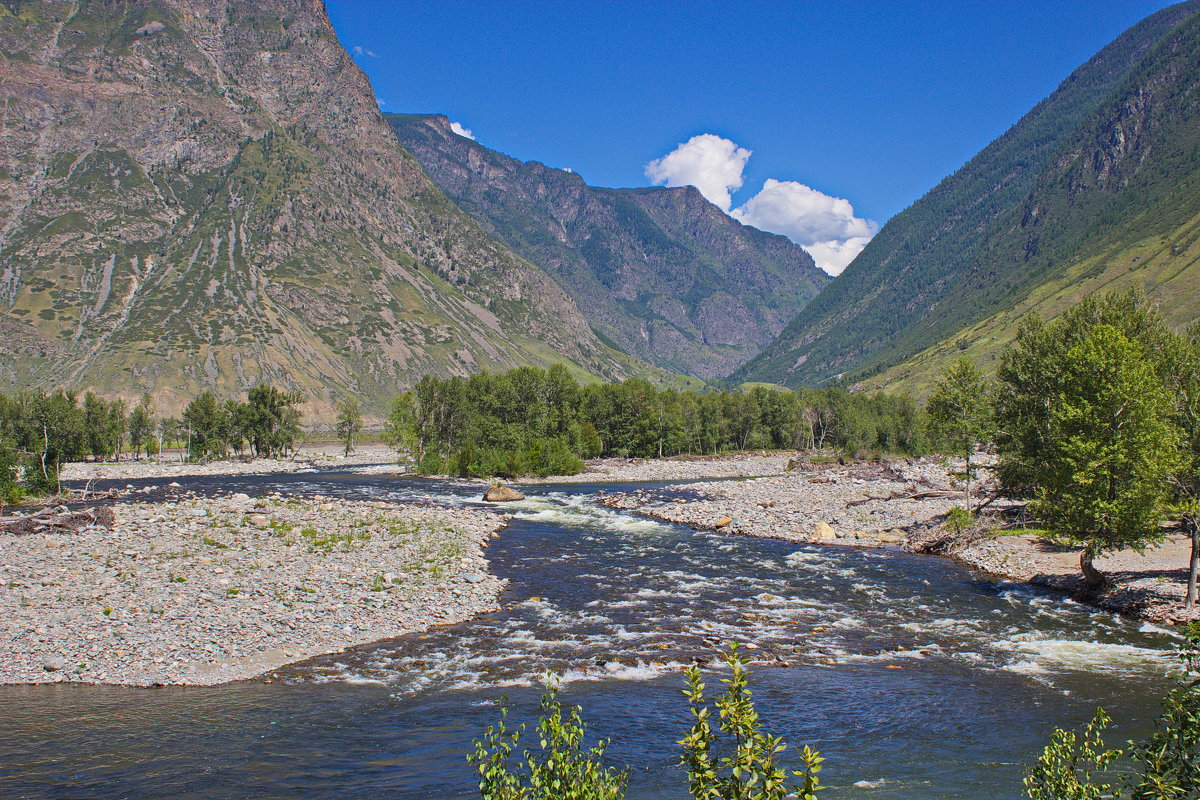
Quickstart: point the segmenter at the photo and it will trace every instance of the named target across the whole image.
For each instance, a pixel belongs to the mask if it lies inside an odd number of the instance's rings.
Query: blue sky
[[[731,206],[744,208],[769,179],[811,188],[853,204],[853,215],[881,223],[907,206],[1007,128],[1079,65],[1130,25],[1170,3],[1145,0],[1058,0],[1054,2],[853,2],[505,2],[328,0],[328,10],[341,40],[370,77],[385,111],[443,113],[472,131],[480,143],[522,159],[573,169],[595,186],[646,186],[645,166],[698,134],[714,134],[752,152],[744,162],[744,184],[732,191]]]

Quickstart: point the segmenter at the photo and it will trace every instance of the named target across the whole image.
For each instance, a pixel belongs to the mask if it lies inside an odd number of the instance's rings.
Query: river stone
[[[525,499],[523,494],[509,487],[497,485],[488,488],[484,493],[483,500],[491,502],[506,502],[517,501]]]
[[[733,521],[731,517],[727,516],[720,516],[714,525],[714,528],[723,528],[729,526]]]
[[[67,665],[65,659],[57,656],[52,656],[45,659],[43,663],[43,669],[48,672],[57,672],[65,669]]]
[[[819,522],[815,528],[813,535],[816,540],[828,540],[836,538],[836,532],[830,525],[824,522]]]
[[[484,580],[484,576],[477,573],[468,573],[463,576],[463,580],[471,584],[476,584],[480,583]]]

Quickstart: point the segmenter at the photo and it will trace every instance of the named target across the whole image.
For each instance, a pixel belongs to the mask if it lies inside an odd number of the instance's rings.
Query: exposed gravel
[[[930,527],[911,531],[905,549],[951,556],[969,566],[1010,580],[1029,583],[1063,591],[1084,602],[1111,611],[1150,621],[1175,623],[1200,619],[1200,608],[1185,609],[1182,605],[1186,591],[1186,568],[1190,552],[1190,540],[1184,536],[1172,534],[1160,545],[1148,548],[1142,555],[1130,550],[1109,554],[1096,560],[1096,565],[1110,580],[1100,593],[1089,593],[1081,575],[1078,548],[1063,546],[1031,534],[988,535],[980,530],[954,537]]]
[[[239,475],[269,473],[288,473],[310,471],[320,467],[340,467],[366,469],[368,465],[377,465],[383,471],[393,472],[401,469],[395,465],[396,453],[388,447],[378,444],[360,445],[350,456],[343,456],[341,445],[313,445],[300,447],[294,458],[284,459],[234,459],[206,462],[180,462],[178,454],[165,455],[162,459],[127,460],[119,462],[74,462],[64,465],[61,475],[63,481],[77,481],[176,477],[181,476]]]
[[[790,473],[750,480],[701,482],[652,490],[604,495],[600,501],[609,507],[636,511],[649,517],[709,529],[721,528],[735,534],[782,539],[797,542],[827,542],[850,545],[873,546],[903,543],[909,527],[930,521],[962,502],[943,465],[932,458],[877,464],[858,464],[800,468]],[[920,499],[902,499],[906,496],[927,493],[954,494]]]
[[[334,502],[320,497],[301,502],[276,496],[255,500],[240,494],[222,498],[151,504],[117,504],[114,528],[93,527],[71,534],[0,535],[0,683],[78,682],[138,685],[171,684],[206,685],[253,677],[294,661],[470,617],[496,608],[502,582],[490,574],[481,547],[509,521],[507,516],[476,509],[437,509],[377,502]]]
[[[578,475],[523,479],[518,483],[527,484],[556,483],[624,482],[751,477],[783,474],[789,461],[802,458],[800,453],[783,452],[762,454],[753,453],[730,456],[684,456],[652,460],[623,458],[592,459],[586,462],[586,470]]]
[[[657,519],[738,534],[800,542],[872,547],[899,545],[909,551],[953,557],[966,565],[1004,579],[1058,589],[1097,607],[1158,623],[1200,619],[1200,609],[1183,610],[1189,539],[1176,535],[1142,555],[1128,550],[1099,559],[1096,566],[1108,575],[1111,583],[1099,594],[1088,594],[1079,570],[1079,549],[1060,546],[1033,535],[988,535],[983,530],[956,535],[948,534],[941,523],[949,508],[962,505],[961,486],[949,475],[952,469],[962,470],[962,463],[949,465],[939,458],[876,464],[829,465],[823,468],[805,464],[793,472],[750,480],[710,481],[602,495],[599,502],[610,507],[629,510]],[[709,463],[719,475],[740,466]],[[997,511],[1017,504],[998,499],[989,508]],[[908,499],[909,495],[928,493],[936,496]],[[983,470],[985,486],[990,476]]]

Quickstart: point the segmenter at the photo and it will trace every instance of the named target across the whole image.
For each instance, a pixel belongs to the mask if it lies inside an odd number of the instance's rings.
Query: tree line
[[[1031,510],[1057,535],[1082,547],[1080,567],[1089,587],[1097,589],[1107,582],[1093,562],[1104,553],[1130,548],[1140,552],[1164,539],[1162,524],[1168,516],[1181,519],[1192,540],[1186,606],[1197,601],[1197,575],[1200,570],[1200,323],[1176,333],[1140,291],[1133,291],[1088,297],[1048,324],[1031,315],[1022,322],[1012,345],[1003,354],[995,381],[986,380],[967,357],[945,372],[928,404],[933,426],[968,460],[968,481],[976,448],[989,445],[998,452],[997,476],[1006,495],[1028,499]]]
[[[581,385],[559,364],[546,369],[523,367],[501,373],[444,378],[426,376],[394,402],[384,436],[399,448],[413,453],[420,473],[471,477],[570,474],[583,470],[583,459],[600,456],[645,458],[767,449],[839,448],[851,453],[925,453],[930,447],[924,410],[909,397],[896,394],[854,394],[839,388],[791,391],[761,386],[744,391],[696,392],[657,387],[643,379]]]
[[[59,474],[63,464],[88,458],[104,460],[156,455],[168,444],[181,444],[191,460],[223,457],[230,452],[267,457],[290,452],[301,433],[300,395],[264,383],[249,390],[246,401],[220,400],[207,389],[190,402],[180,417],[157,416],[151,396],[147,395],[131,408],[123,399],[107,400],[89,391],[81,397],[73,391],[23,391],[11,396],[0,393],[0,498],[12,503],[24,493],[45,494],[59,492]]]

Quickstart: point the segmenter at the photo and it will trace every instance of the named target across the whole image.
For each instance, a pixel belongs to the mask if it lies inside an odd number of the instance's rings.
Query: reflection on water
[[[595,506],[588,497],[597,486],[541,487],[539,496],[507,506],[518,517],[488,551],[496,572],[511,581],[502,612],[309,662],[280,672],[283,682],[151,691],[61,686],[0,688],[7,723],[0,728],[0,797],[469,797],[476,793],[464,757],[471,739],[496,717],[496,698],[509,694],[519,715],[535,709],[540,676],[549,670],[564,675],[566,700],[581,703],[596,735],[613,736],[612,757],[634,766],[630,798],[684,797],[675,744],[688,724],[678,670],[694,660],[708,661],[732,638],[747,643],[759,706],[769,727],[794,742],[815,744],[829,757],[830,797],[1016,798],[1022,762],[1035,756],[1051,725],[1080,722],[1102,701],[1123,721],[1121,736],[1136,735],[1164,687],[1171,633],[1090,610],[1060,597],[1013,584],[994,584],[944,560],[884,551],[810,547],[694,531]],[[188,488],[256,492],[294,490],[343,496],[377,496],[460,504],[474,502],[478,487],[328,473],[297,476],[192,481]]]

